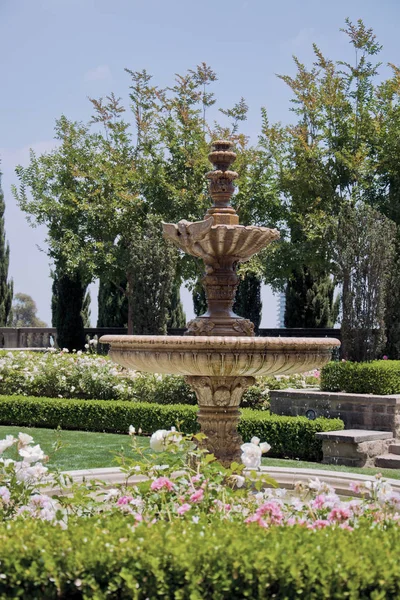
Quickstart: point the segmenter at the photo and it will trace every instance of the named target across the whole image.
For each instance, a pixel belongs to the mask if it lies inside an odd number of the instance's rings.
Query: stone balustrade
[[[0,327],[0,348],[8,349],[17,348],[39,348],[58,347],[56,332],[56,328],[44,327],[46,328],[23,327],[19,328],[7,327]],[[256,334],[260,337],[332,337],[340,340],[340,329],[297,329],[272,328],[268,329],[259,329],[258,334]],[[86,339],[98,339],[104,335],[123,335],[127,333],[127,328],[90,327],[84,329]],[[183,335],[186,329],[169,329],[167,335]]]
[[[8,327],[0,327],[0,348],[7,349],[21,349],[25,348],[40,349],[52,347],[58,348],[57,339],[56,328],[22,327],[18,328]],[[122,328],[85,328],[85,335],[87,340],[92,339],[99,339],[102,335],[113,334],[126,334],[126,329]]]

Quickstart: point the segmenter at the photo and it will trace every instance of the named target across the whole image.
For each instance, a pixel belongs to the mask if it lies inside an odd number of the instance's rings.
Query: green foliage
[[[153,598],[164,598],[236,600],[247,598],[266,600],[272,597],[292,599],[298,596],[313,600],[350,598],[354,600],[363,598],[395,600],[400,594],[400,566],[397,558],[400,547],[400,531],[396,524],[385,529],[362,527],[351,532],[334,527],[313,532],[304,527],[274,527],[265,529],[258,526],[217,521],[208,527],[185,520],[171,524],[160,521],[150,527],[146,524],[141,525],[132,533],[129,528],[131,521],[126,515],[100,515],[95,518],[71,517],[68,528],[64,530],[49,523],[32,520],[21,520],[1,525],[0,559],[5,577],[0,580],[0,597],[51,600],[58,598],[82,599],[87,598],[123,600]]]
[[[186,317],[180,297],[180,288],[179,281],[175,281],[173,286],[170,300],[169,317],[168,315],[167,328],[170,329],[181,329],[185,328],[186,324]]]
[[[12,318],[13,281],[8,279],[8,274],[10,254],[9,244],[6,242],[4,218],[5,207],[4,196],[1,184],[1,171],[0,173],[0,326],[4,327],[9,325]]]
[[[385,340],[385,312],[387,305],[387,292],[391,293],[388,286],[393,265],[395,226],[388,218],[365,203],[360,202],[355,206],[345,206],[340,210],[338,230],[336,234],[337,246],[335,257],[337,267],[342,283],[342,287],[341,354],[346,359],[360,361],[375,359],[382,354]]]
[[[12,307],[12,313],[13,317],[12,326],[17,327],[47,327],[46,323],[40,320],[37,316],[37,307],[35,302],[30,295],[21,293],[19,293],[14,296],[14,301]]]
[[[250,320],[255,326],[255,331],[258,331],[261,321],[262,304],[261,297],[261,280],[257,275],[249,271],[240,278],[233,307],[233,312],[242,317]]]
[[[331,277],[325,274],[318,275],[305,265],[294,270],[287,284],[285,294],[286,298],[285,313],[285,327],[292,328],[330,328],[334,326],[338,315],[338,302],[334,298],[334,283]]]
[[[326,391],[381,395],[396,394],[400,394],[400,361],[392,360],[381,360],[368,363],[356,363],[348,361],[342,362],[332,362],[327,364],[321,371],[321,390]]]
[[[166,334],[174,282],[177,258],[177,250],[162,238],[160,222],[152,218],[148,218],[142,227],[132,227],[130,234],[130,246],[131,250],[128,262],[127,273],[127,293],[129,306],[128,319],[132,326],[130,333],[135,334]]]
[[[193,304],[194,310],[196,316],[200,316],[207,311],[207,304],[205,292],[200,280],[198,279],[195,284],[192,291]]]
[[[84,328],[90,328],[91,324],[91,308],[90,310],[91,302],[91,297],[90,292],[88,289],[84,297],[81,314],[82,316],[83,324]]]
[[[117,286],[114,283],[100,279],[98,298],[98,314],[97,327],[127,327],[128,317],[128,304],[127,297],[125,292],[127,283],[126,280],[119,282]]]
[[[57,329],[57,342],[59,347],[70,351],[74,350],[78,351],[83,349],[85,345],[85,341],[83,313],[85,294],[87,286],[82,280],[78,271],[72,274],[60,273],[56,273],[53,284],[52,315],[53,324]]]
[[[127,429],[127,424],[132,424],[137,430],[141,429],[144,434],[150,434],[159,429],[168,429],[178,424],[180,429],[187,434],[196,433],[199,428],[197,421],[197,407],[185,405],[162,405],[154,403],[92,400],[81,400],[27,397],[23,396],[0,396],[0,424],[51,428],[74,429],[90,431],[101,431],[113,433],[124,433]],[[271,415],[266,412],[243,409],[238,429],[244,441],[249,442],[254,435],[271,444],[270,457],[284,457],[318,461],[322,459],[322,443],[314,437],[316,432],[343,429],[343,422],[338,419],[319,418],[312,421],[304,417],[290,417]]]

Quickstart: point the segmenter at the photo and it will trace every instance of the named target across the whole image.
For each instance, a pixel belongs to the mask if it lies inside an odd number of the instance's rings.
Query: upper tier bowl
[[[300,338],[189,336],[104,335],[99,342],[110,345],[110,356],[116,362],[129,369],[155,373],[200,376],[254,376],[298,373],[321,367],[330,360],[332,349],[341,345],[335,338]]]

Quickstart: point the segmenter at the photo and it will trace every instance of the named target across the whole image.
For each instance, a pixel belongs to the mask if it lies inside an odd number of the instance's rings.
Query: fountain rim
[[[185,336],[151,335],[104,335],[99,339],[99,343],[110,344],[112,348],[122,348],[127,350],[131,349],[136,351],[143,349],[169,352],[175,350],[182,351],[206,350],[232,352],[250,352],[281,351],[309,351],[313,350],[328,351],[340,346],[340,342],[337,338],[279,337],[221,336]]]

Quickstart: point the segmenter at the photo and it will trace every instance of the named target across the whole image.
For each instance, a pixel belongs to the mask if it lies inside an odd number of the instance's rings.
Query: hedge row
[[[80,400],[29,397],[21,396],[0,396],[0,425],[11,425],[84,430],[117,433],[126,433],[130,424],[134,425],[136,430],[141,429],[144,434],[150,434],[159,429],[167,429],[178,424],[181,430],[186,433],[194,433],[198,431],[197,414],[198,407],[183,405],[164,406],[151,403],[136,403],[120,401]],[[296,458],[303,460],[322,460],[322,443],[315,438],[316,431],[322,431],[344,429],[342,420],[321,418],[311,421],[304,417],[291,417],[272,415],[266,412],[243,409],[239,429],[244,440],[249,442],[252,436],[257,436],[263,441],[268,441],[272,447],[268,456]]]
[[[95,599],[141,600],[158,598],[188,600],[290,599],[299,598],[310,600],[331,599],[398,599],[400,595],[400,528],[395,525],[386,529],[364,527],[351,531],[330,528],[312,531],[300,526],[261,528],[256,524],[241,525],[217,521],[208,527],[185,520],[174,523],[158,522],[152,526],[142,525],[131,531],[129,518],[119,514],[113,517],[79,518],[71,519],[67,529],[63,530],[48,523],[31,520],[11,522],[0,526],[0,598],[22,598],[26,600]]]
[[[349,361],[328,363],[321,371],[321,379],[320,386],[323,391],[341,392],[382,395],[395,394],[400,393],[400,361],[390,360],[381,360],[368,363],[354,363]]]

